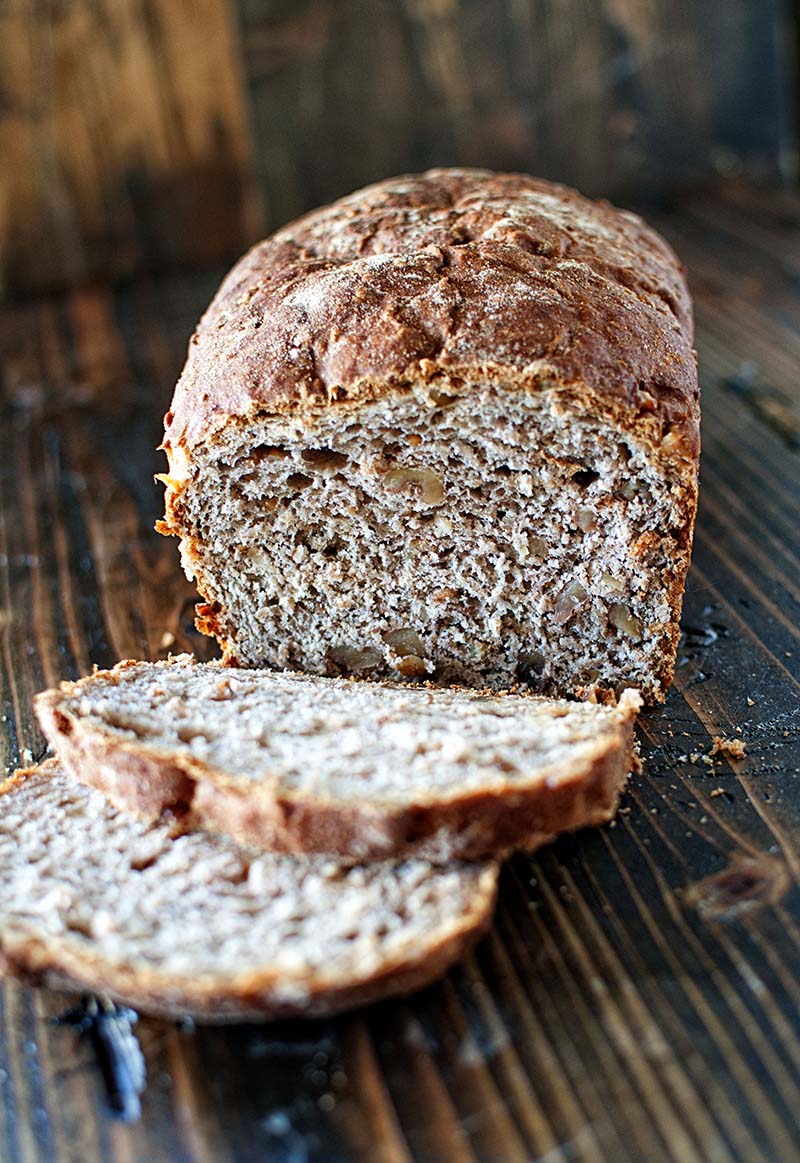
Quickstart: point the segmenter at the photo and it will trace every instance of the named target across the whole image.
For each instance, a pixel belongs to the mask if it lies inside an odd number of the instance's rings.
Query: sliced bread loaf
[[[356,860],[413,854],[435,860],[492,855],[514,848],[533,848],[559,832],[605,821],[612,814],[632,761],[632,726],[641,700],[637,692],[625,691],[617,708],[513,694],[489,695],[463,689],[437,689],[228,668],[182,656],[160,663],[129,662],[37,696],[36,711],[50,742],[71,774],[103,791],[118,805],[153,820],[167,811],[188,827],[202,826],[272,850],[325,852]]]
[[[438,869],[419,859],[346,868],[325,859],[266,854],[199,832],[173,838],[166,822],[149,826],[119,812],[99,793],[74,780],[53,760],[40,767],[18,773],[0,787],[0,969],[54,985],[69,984],[107,994],[145,1011],[217,1021],[254,1016],[320,1015],[419,988],[441,975],[488,926],[496,892],[497,866],[493,863],[452,863]]]
[[[197,626],[220,639],[227,661],[337,675],[429,675],[438,682],[502,688],[521,680],[550,695],[592,684],[638,686],[649,700],[661,701],[672,678],[696,503],[700,413],[690,299],[680,264],[666,243],[635,216],[556,185],[518,174],[444,169],[380,182],[290,224],[249,252],[230,272],[198,327],[165,424],[164,447],[169,459],[162,531],[179,537],[183,565],[203,597]]]

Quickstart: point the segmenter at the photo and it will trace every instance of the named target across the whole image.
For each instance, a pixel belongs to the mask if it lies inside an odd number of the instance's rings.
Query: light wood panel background
[[[300,212],[377,178],[440,163],[524,169],[579,185],[589,193],[640,200],[710,176],[744,172],[776,179],[793,173],[795,24],[779,0],[351,0],[5,0],[0,5],[0,285],[12,296],[92,279],[233,259],[248,242]]]

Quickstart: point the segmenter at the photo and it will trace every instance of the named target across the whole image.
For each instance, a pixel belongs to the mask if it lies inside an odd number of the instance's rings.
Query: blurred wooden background
[[[782,0],[0,0],[0,288],[15,297],[99,277],[110,278],[232,260],[249,242],[305,209],[383,176],[441,163],[525,169],[576,184],[587,192],[640,201],[717,174],[741,173],[780,181],[794,178],[795,27]]]

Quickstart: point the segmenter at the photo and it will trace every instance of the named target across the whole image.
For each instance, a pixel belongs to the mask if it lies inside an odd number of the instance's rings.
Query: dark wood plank
[[[372,180],[436,165],[475,165],[528,171],[578,185],[593,194],[659,194],[689,180],[748,169],[763,174],[791,173],[795,99],[791,28],[780,5],[769,0],[683,0],[653,0],[645,6],[636,0],[491,0],[414,0],[409,3],[311,0],[238,0],[242,41],[260,177],[270,227]]]
[[[689,265],[695,289],[704,408],[703,493],[677,680],[665,707],[644,714],[640,734],[645,764],[611,827],[565,838],[534,857],[516,857],[504,872],[498,918],[490,937],[444,983],[408,1000],[323,1023],[195,1029],[142,1018],[136,1028],[149,1070],[140,1120],[127,1126],[113,1117],[90,1044],[53,1020],[71,1004],[68,997],[5,983],[0,993],[0,1159],[28,1163],[152,1160],[244,1163],[269,1158],[326,1163],[477,1163],[540,1160],[550,1163],[794,1163],[800,1144],[797,1096],[800,1079],[800,704],[799,581],[800,451],[757,394],[777,393],[792,416],[799,403],[800,199],[734,185],[680,203],[659,221]],[[152,481],[160,423],[192,324],[214,288],[214,274],[83,289],[9,310],[2,320],[3,377],[0,422],[0,704],[6,718],[0,742],[6,770],[41,753],[43,741],[30,716],[30,699],[38,687],[126,655],[158,657],[173,649],[212,650],[192,628],[192,592],[177,568],[174,546],[151,531],[161,499]],[[744,760],[709,754],[715,736],[739,736],[747,743]]]

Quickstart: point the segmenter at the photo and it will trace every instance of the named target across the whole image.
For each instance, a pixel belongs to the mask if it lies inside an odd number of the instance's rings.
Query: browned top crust
[[[632,429],[641,418],[650,440],[667,438],[684,455],[695,457],[698,449],[698,391],[692,343],[691,304],[679,262],[667,244],[635,215],[587,199],[571,189],[522,175],[477,170],[443,169],[383,181],[297,220],[253,248],[229,273],[191,340],[188,359],[166,419],[165,447],[194,447],[216,433],[231,418],[258,413],[310,412],[329,405],[372,399],[412,378],[481,378],[522,386],[547,380],[582,391]]]

